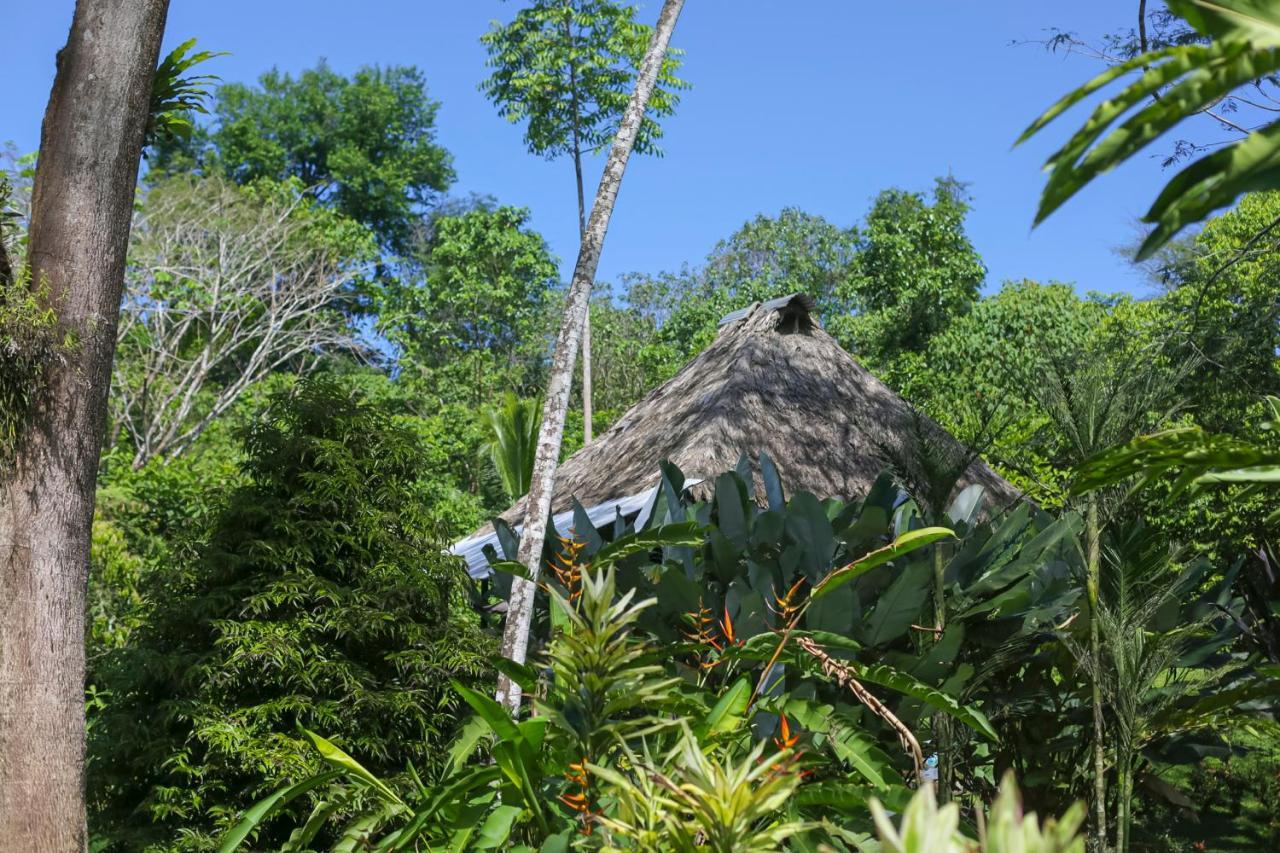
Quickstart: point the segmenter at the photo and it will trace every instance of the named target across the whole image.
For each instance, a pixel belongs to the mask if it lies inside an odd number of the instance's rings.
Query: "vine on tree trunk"
[[[0,278],[0,465],[10,462],[19,446],[25,425],[41,389],[49,366],[65,358],[75,344],[74,336],[59,330],[56,312],[50,301],[48,287],[29,287],[27,274],[20,270],[16,275],[10,273]],[[0,246],[0,259],[8,260]]]

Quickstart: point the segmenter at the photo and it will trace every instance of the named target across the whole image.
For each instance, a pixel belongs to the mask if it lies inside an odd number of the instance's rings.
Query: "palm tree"
[[[1107,700],[1111,723],[1110,740],[1116,779],[1115,851],[1125,853],[1129,849],[1133,784],[1142,750],[1157,738],[1207,724],[1225,725],[1230,717],[1244,711],[1242,701],[1220,702],[1244,687],[1251,671],[1240,655],[1210,654],[1238,633],[1229,607],[1202,605],[1230,588],[1230,578],[1199,600],[1191,598],[1210,567],[1204,559],[1189,562],[1158,533],[1138,523],[1122,531],[1104,551],[1100,595],[1093,619],[1103,642],[1097,648],[1085,647],[1068,637],[1066,643]]]
[[[521,399],[512,392],[506,392],[500,406],[487,409],[485,413],[495,437],[483,449],[491,461],[508,499],[513,503],[528,492],[532,473],[541,417],[541,399]]]
[[[1176,408],[1174,390],[1185,367],[1172,366],[1158,349],[1138,357],[1128,351],[1125,342],[1113,336],[1069,352],[1046,353],[1047,369],[1030,392],[1048,420],[1040,435],[1053,444],[1057,463],[1064,469],[1073,469],[1105,449],[1132,439],[1150,425],[1168,419]],[[1083,545],[1089,629],[1089,653],[1095,660],[1101,655],[1098,612],[1102,538],[1105,529],[1121,508],[1121,492],[1092,491],[1075,501],[1085,520]],[[1106,850],[1106,749],[1102,686],[1096,678],[1092,679],[1094,800],[1094,831],[1096,850]]]
[[[541,555],[550,515],[555,475],[563,435],[574,364],[582,337],[593,281],[620,184],[684,1],[665,0],[639,73],[635,87],[607,159],[577,259],[554,352],[527,501],[525,519],[517,559],[528,569],[528,577],[513,580],[501,650],[503,656],[520,664],[525,661]],[[500,674],[496,698],[512,711],[518,709],[521,692],[519,685]]]

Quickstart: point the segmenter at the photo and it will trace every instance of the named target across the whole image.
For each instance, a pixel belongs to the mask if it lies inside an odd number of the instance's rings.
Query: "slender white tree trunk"
[[[607,159],[580,248],[553,357],[519,550],[517,559],[528,568],[529,579],[517,578],[513,581],[501,651],[506,658],[521,663],[525,660],[544,540],[549,521],[557,463],[561,446],[572,376],[589,304],[590,293],[617,193],[684,0],[665,0],[639,73],[636,86]],[[519,708],[520,686],[499,675],[497,699],[513,712]]]
[[[570,60],[569,67],[572,108],[572,144],[576,183],[579,233],[580,245],[586,234],[586,216],[581,158],[580,117],[577,83],[577,71],[574,59],[572,22],[570,17],[566,22],[566,33],[570,46]],[[593,440],[593,384],[591,358],[591,324],[588,304],[587,312],[583,323],[582,344],[582,384],[584,427],[584,445]]]
[[[0,848],[17,851],[84,851],[86,844],[84,785],[84,611],[94,498],[135,187],[149,109],[152,84],[168,7],[168,0],[78,0],[67,44],[57,55],[57,71],[43,125],[32,206],[28,258],[33,286],[44,288],[60,328],[75,341],[61,360],[48,364],[11,464],[0,471]]]
[[[582,387],[584,430],[584,445],[593,441],[593,391],[591,327],[589,300],[583,322],[582,341]],[[574,136],[574,155],[577,189],[580,242],[585,239],[587,226],[584,199],[581,163],[581,156],[578,146],[576,122]]]

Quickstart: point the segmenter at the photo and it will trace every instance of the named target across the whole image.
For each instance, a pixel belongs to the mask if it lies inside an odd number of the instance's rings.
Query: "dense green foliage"
[[[967,312],[976,300],[987,270],[964,232],[964,218],[969,208],[962,184],[949,178],[938,180],[931,205],[920,194],[893,190],[880,194],[867,216],[858,260],[856,288],[858,316],[851,321],[850,333],[857,353],[864,356],[871,365],[887,367],[902,354],[923,351],[933,336],[948,326],[954,318]]]
[[[712,342],[725,313],[796,291],[813,296],[822,326],[879,378],[967,445],[958,453],[914,442],[868,495],[789,495],[764,461],[759,493],[745,465],[704,485],[711,497],[695,502],[669,465],[646,529],[576,523],[549,541],[529,668],[492,660],[507,573],[476,589],[442,552],[525,492],[551,345],[565,299],[557,265],[529,210],[489,198],[447,199],[453,160],[436,138],[437,109],[418,69],[367,67],[347,77],[325,67],[219,87],[204,118],[188,42],[163,65],[156,138],[137,206],[94,529],[88,612],[91,834],[114,849],[209,848],[243,817],[245,845],[305,850],[391,837],[400,846],[662,849],[863,849],[879,834],[886,849],[974,849],[975,802],[994,802],[981,849],[1000,850],[1004,832],[1032,832],[999,784],[1011,770],[1028,810],[1071,817],[1045,849],[1077,849],[1075,801],[1096,798],[1094,753],[1102,750],[1109,836],[1121,847],[1197,839],[1188,815],[1234,821],[1233,835],[1274,846],[1276,665],[1280,665],[1280,527],[1273,488],[1237,475],[1271,476],[1280,440],[1265,396],[1280,395],[1280,194],[1254,192],[1150,260],[1151,298],[1107,295],[1111,282],[991,281],[967,231],[971,200],[957,179],[885,191],[831,219],[794,207],[752,217],[679,272],[638,271],[596,288],[591,307],[595,429],[600,432]],[[481,88],[541,157],[584,154],[608,144],[649,34],[632,6],[601,0],[537,0],[483,36],[491,74]],[[0,190],[0,459],[17,434],[44,362],[66,351],[21,272],[30,160]],[[1162,57],[1125,47],[1146,77],[1131,129],[1174,123],[1212,60],[1211,92],[1257,69],[1258,42],[1213,44],[1206,28],[1153,35]],[[1050,208],[1148,136],[1102,137],[1105,121],[1068,143],[1050,176]],[[992,515],[956,477],[978,455],[1035,501]],[[653,154],[681,93],[678,51],[668,58],[636,146]],[[522,682],[537,712],[508,721],[488,698],[493,666]],[[1154,242],[1234,192],[1229,182],[1198,188]],[[941,806],[911,794],[926,758],[936,758]],[[301,282],[316,299],[285,319],[272,311]],[[581,446],[581,407],[572,405],[562,454]],[[274,790],[289,793],[254,812],[249,805]],[[898,815],[876,821],[873,798]],[[507,557],[515,534],[499,523]]]
[[[414,247],[422,274],[388,285],[380,307],[380,325],[385,336],[400,349],[402,375],[414,383],[416,390],[446,402],[465,402],[475,406],[509,389],[526,394],[536,393],[547,346],[538,338],[546,319],[548,298],[558,282],[557,266],[542,237],[528,227],[529,211],[511,207],[477,208],[459,214],[436,216],[431,222],[430,234]]]
[[[561,844],[575,830],[584,849],[776,849],[787,839],[861,850],[873,828],[868,805],[873,797],[901,811],[923,771],[923,745],[937,753],[961,802],[994,797],[1006,769],[1025,779],[1024,800],[1040,813],[1073,812],[1062,845],[1074,834],[1085,775],[1060,772],[1083,763],[1089,742],[1088,674],[1104,671],[1115,700],[1107,726],[1125,734],[1113,751],[1122,780],[1179,761],[1174,752],[1221,749],[1220,735],[1267,716],[1278,687],[1240,646],[1240,603],[1225,584],[1198,592],[1204,562],[1171,585],[1168,548],[1139,529],[1115,546],[1104,597],[1114,629],[1105,662],[1083,660],[1087,629],[1072,618],[1082,594],[1078,517],[1055,519],[1024,506],[1005,517],[984,520],[980,490],[964,491],[943,516],[946,527],[924,527],[917,506],[884,477],[863,501],[823,503],[802,492],[783,502],[783,488],[767,458],[760,461],[767,508],[750,503],[742,473],[720,475],[708,503],[683,502],[681,472],[666,466],[648,527],[560,541],[551,551],[541,649],[534,666],[500,665],[535,695],[535,712],[512,719],[493,700],[462,687],[456,689],[478,715],[452,754],[449,774],[425,790],[380,790],[380,805],[346,827],[347,838],[401,850],[421,841],[481,850],[496,844]],[[344,800],[374,785],[340,740],[314,739],[321,753],[342,776],[330,797]],[[952,615],[940,635],[919,627],[936,609],[933,569],[938,553],[944,560],[943,609]],[[229,838],[241,841],[276,811],[268,799]],[[301,781],[279,796],[319,795]]]
[[[539,428],[541,423],[542,408],[540,399],[520,399],[508,391],[498,406],[488,409],[486,414],[494,437],[488,446],[488,454],[508,500],[514,503],[528,492],[531,480]]]
[[[643,353],[647,361],[675,370],[714,339],[720,317],[752,302],[800,292],[813,296],[825,326],[848,351],[894,377],[897,363],[924,349],[931,337],[971,309],[986,271],[965,232],[964,221],[968,208],[963,186],[952,179],[939,179],[931,199],[920,193],[891,189],[876,196],[862,226],[844,227],[791,207],[772,217],[759,215],[716,245],[701,268],[672,273],[632,276],[627,281],[626,304],[657,326],[659,351]]]
[[[1045,163],[1049,175],[1035,220],[1042,221],[1097,176],[1130,158],[1181,121],[1209,110],[1241,88],[1273,86],[1280,59],[1280,8],[1255,0],[1165,0],[1170,12],[1186,21],[1194,32],[1172,44],[1144,52],[1112,67],[1064,97],[1032,123],[1018,141],[1023,143],[1072,106],[1127,74],[1142,71],[1137,80],[1095,108],[1088,121]],[[1280,180],[1273,162],[1280,148],[1280,121],[1269,120],[1186,167],[1168,182],[1142,220],[1154,226],[1138,248],[1138,260],[1149,257],[1185,228],[1234,203],[1245,192],[1280,189]],[[1145,25],[1145,2],[1138,11]]]
[[[341,386],[319,380],[278,395],[244,436],[243,484],[229,493],[210,520],[208,531],[161,571],[144,574],[139,583],[147,614],[120,648],[108,649],[95,669],[105,706],[95,717],[91,749],[92,787],[98,834],[129,846],[182,839],[194,847],[274,783],[314,766],[300,754],[297,725],[321,728],[347,739],[381,772],[399,772],[409,759],[430,768],[454,733],[457,699],[446,689],[449,677],[483,683],[490,644],[465,606],[464,574],[454,561],[439,556],[441,545],[419,489],[422,458],[413,433]]]
[[[323,62],[296,77],[273,70],[263,74],[256,87],[229,83],[216,89],[212,109],[214,123],[201,126],[186,138],[165,140],[156,146],[152,168],[167,173],[195,170],[208,174],[221,173],[243,184],[262,178],[280,181],[297,177],[312,195],[374,231],[384,246],[401,251],[407,247],[416,216],[453,182],[451,155],[435,141],[435,116],[439,105],[427,96],[421,72],[409,67],[364,67],[348,78],[337,74]]]
[[[47,306],[46,293],[42,288],[29,288],[26,275],[19,274],[8,280],[0,278],[0,463],[8,463],[21,440],[27,418],[42,386],[47,368],[52,360],[65,357],[76,340],[60,333],[55,312]]]

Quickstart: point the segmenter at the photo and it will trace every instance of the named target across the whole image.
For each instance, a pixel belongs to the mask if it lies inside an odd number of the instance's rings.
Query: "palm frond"
[[[1280,6],[1258,0],[1170,0],[1168,7],[1211,41],[1207,44],[1181,45],[1148,52],[1108,69],[1058,101],[1029,125],[1015,145],[1036,135],[1068,109],[1130,73],[1141,71],[1139,78],[1097,106],[1083,125],[1046,162],[1048,177],[1034,221],[1040,223],[1099,175],[1130,159],[1185,119],[1205,112],[1240,87],[1266,78],[1280,69]],[[1242,193],[1280,187],[1280,124],[1277,120],[1191,164],[1170,180],[1142,220],[1155,226],[1138,249],[1137,260],[1147,259],[1185,227],[1234,202]]]

